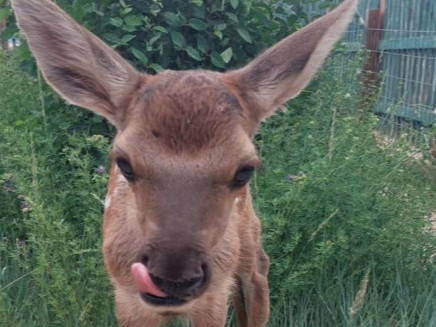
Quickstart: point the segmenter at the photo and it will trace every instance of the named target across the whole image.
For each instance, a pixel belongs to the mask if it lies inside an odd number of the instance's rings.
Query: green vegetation
[[[109,326],[109,320],[113,319],[110,288],[104,274],[100,246],[101,242],[100,231],[101,217],[107,174],[98,170],[99,165],[105,165],[110,141],[101,133],[105,130],[101,118],[93,118],[84,111],[69,107],[40,84],[40,80],[21,72],[12,59],[1,53],[0,62],[1,76],[9,76],[0,80],[0,114],[1,118],[0,149],[3,154],[0,164],[0,235],[2,239],[0,246],[0,297],[2,306],[0,321],[7,322],[7,326]],[[90,133],[90,124],[97,129]]]
[[[428,217],[436,208],[436,188],[435,169],[427,166],[430,144],[420,150],[412,147],[407,141],[416,131],[410,128],[409,133],[388,144],[381,136],[374,138],[374,133],[384,122],[359,105],[359,91],[354,81],[342,80],[338,65],[333,60],[317,83],[302,99],[292,102],[287,112],[276,115],[266,123],[258,138],[260,149],[266,168],[253,183],[258,209],[264,217],[265,244],[272,261],[270,276],[272,298],[279,326],[432,326],[436,324],[436,288],[434,284],[436,243],[434,235],[428,232]],[[421,151],[425,158],[416,159]],[[368,289],[361,286],[364,279]]]
[[[373,135],[379,119],[357,105],[358,95],[352,83],[345,84],[327,69],[316,85],[299,100],[293,101],[288,111],[277,114],[263,128],[256,140],[266,168],[257,174],[252,186],[259,212],[264,219],[265,244],[272,260],[270,279],[273,304],[272,326],[433,326],[436,322],[436,288],[434,284],[436,243],[434,236],[426,230],[426,218],[435,208],[435,174],[426,164],[411,157],[411,147],[400,140],[388,146],[378,145]],[[0,58],[0,74],[9,78],[0,80],[0,151],[4,154],[0,159],[0,236],[0,319],[7,327],[32,326],[116,326],[110,287],[104,272],[100,247],[100,227],[108,164],[106,158],[109,149],[111,130],[101,119],[66,104],[34,78],[20,71],[14,59],[3,54]],[[354,304],[355,313],[349,313]],[[367,289],[361,285],[366,280]]]
[[[315,326],[436,326],[436,284],[436,238],[428,229],[427,217],[436,210],[436,181],[434,168],[427,165],[428,143],[419,141],[420,149],[411,148],[406,139],[416,139],[417,130],[409,129],[409,136],[388,143],[374,137],[374,130],[387,123],[360,106],[357,77],[343,71],[336,61],[332,61],[311,88],[265,124],[256,139],[265,168],[258,172],[251,185],[258,211],[264,222],[264,243],[272,261],[270,277],[272,304],[271,327]],[[0,327],[43,327],[48,326],[117,327],[113,307],[112,292],[104,270],[101,249],[101,220],[108,176],[108,154],[114,130],[101,118],[67,104],[49,90],[39,75],[24,73],[35,65],[23,62],[23,48],[11,55],[0,52],[0,221]],[[86,0],[66,1],[61,1],[76,17],[105,38],[140,68],[159,72],[158,64],[167,68],[214,67],[219,69],[242,64],[264,47],[297,26],[304,14],[279,2],[268,8],[263,1],[210,1],[213,5],[205,8],[198,5],[204,1],[156,1],[100,1],[98,5]],[[221,34],[217,32],[213,19],[221,19]],[[271,17],[282,18],[270,25]]]
[[[61,0],[56,1],[82,24],[115,48],[140,69],[152,73],[168,69],[213,68],[217,70],[239,66],[252,58],[269,45],[287,35],[300,25],[301,19],[305,17],[300,5],[300,0],[277,1],[263,0],[138,0],[124,1],[102,0],[98,1],[84,0]],[[10,37],[16,30],[11,10],[7,7],[2,9],[7,2],[0,0],[0,18],[10,15],[11,23],[7,31],[0,36],[4,38]],[[23,59],[30,57],[24,46],[20,51]],[[329,5],[330,1],[322,1]]]

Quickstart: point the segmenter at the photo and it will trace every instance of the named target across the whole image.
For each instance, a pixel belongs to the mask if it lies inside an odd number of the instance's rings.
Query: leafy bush
[[[61,5],[86,27],[92,30],[138,67],[149,72],[159,72],[165,69],[211,68],[222,69],[229,67],[241,66],[269,45],[293,31],[296,27],[302,12],[292,6],[281,1],[253,0],[246,1],[236,0],[147,0],[115,1],[105,0],[97,2],[87,0],[61,1]]]
[[[118,50],[121,54],[140,69],[152,73],[168,69],[214,68],[220,70],[227,68],[242,66],[266,48],[297,29],[305,22],[306,15],[301,4],[314,2],[314,0],[243,0],[121,0],[117,1],[109,0],[94,1],[88,0],[58,0],[57,2],[82,24]],[[2,35],[3,39],[9,37],[16,31],[11,10],[7,6],[0,11],[0,19],[9,15],[10,23],[7,32]],[[333,5],[330,0],[315,0],[324,7]],[[21,47],[23,59],[28,59],[30,54]],[[8,3],[2,4],[0,0],[0,7]]]
[[[164,67],[174,69],[183,69],[205,67],[225,68],[227,64],[243,62],[254,55],[263,44],[262,35],[254,27],[262,28],[271,17],[267,6],[261,2],[232,0],[228,2],[218,1],[210,1],[205,4],[202,0],[180,1],[153,1],[132,1],[132,5],[127,5],[123,2],[117,5],[118,16],[109,20],[104,38],[128,56],[138,66],[160,72]]]

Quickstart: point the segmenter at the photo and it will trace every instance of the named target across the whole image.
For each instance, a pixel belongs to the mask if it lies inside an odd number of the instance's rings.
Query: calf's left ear
[[[341,5],[331,12],[278,43],[242,69],[227,73],[225,77],[228,82],[244,99],[250,107],[250,116],[258,123],[273,114],[277,107],[281,106],[289,100],[297,96],[308,84],[327,57],[333,47],[345,31],[355,12],[358,0],[345,0]]]

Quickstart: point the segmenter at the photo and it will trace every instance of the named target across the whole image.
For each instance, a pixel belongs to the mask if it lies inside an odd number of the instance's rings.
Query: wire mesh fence
[[[388,114],[423,125],[434,125],[436,118],[436,0],[361,0],[357,12],[355,19],[350,26],[344,38],[349,59],[355,52],[365,50],[367,58],[362,67],[362,71],[364,87],[372,87],[378,91],[369,94],[375,101],[374,110],[379,113]],[[318,3],[304,5],[311,18],[320,15],[323,10]],[[338,4],[342,0],[332,0],[332,4]]]

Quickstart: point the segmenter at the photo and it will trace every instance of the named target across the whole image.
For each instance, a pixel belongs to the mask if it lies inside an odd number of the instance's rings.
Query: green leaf
[[[104,37],[109,43],[114,44],[119,44],[121,41],[120,37],[117,35],[113,33],[108,33],[104,35]]]
[[[201,7],[203,4],[203,0],[190,0],[190,2],[198,7]]]
[[[123,44],[127,44],[130,41],[136,37],[136,35],[128,34],[124,35],[121,39],[121,43]]]
[[[196,30],[201,31],[203,31],[207,29],[208,25],[207,23],[200,19],[196,18],[192,18],[189,22],[189,26],[190,26]]]
[[[154,25],[153,30],[164,33],[168,33],[168,31],[165,27],[161,26],[155,26]]]
[[[219,23],[221,24],[217,24],[215,27],[215,30],[223,31],[224,30],[227,28],[227,24],[223,23]]]
[[[183,48],[185,42],[185,38],[184,37],[180,32],[173,30],[171,30],[170,33],[173,44],[181,48]]]
[[[176,14],[172,12],[167,12],[164,14],[164,18],[167,23],[172,26],[177,27],[181,26],[183,23],[182,19]]]
[[[205,37],[201,35],[198,35],[197,38],[197,49],[204,54],[206,54],[208,52],[209,48],[207,41]]]
[[[141,16],[137,15],[129,15],[124,18],[125,23],[130,26],[139,26],[143,25],[143,21]]]
[[[199,51],[191,46],[187,46],[186,51],[190,57],[198,61],[201,61],[202,59],[200,55]]]
[[[220,54],[223,60],[226,64],[229,63],[233,55],[233,49],[230,47],[228,48]]]
[[[116,27],[121,27],[123,24],[123,20],[121,18],[117,17],[118,18],[110,18],[109,23],[110,21],[110,24]]]
[[[215,30],[214,33],[221,41],[223,37],[223,33],[219,30]]]
[[[120,3],[123,8],[126,8],[127,6],[124,0],[119,0]]]
[[[239,19],[238,18],[235,14],[228,12],[226,14],[228,18],[236,23],[239,23]]]
[[[133,9],[131,7],[127,7],[120,11],[121,16],[124,16],[130,13]]]
[[[237,9],[237,8],[239,4],[239,0],[230,0],[230,2],[231,6],[235,9]]]
[[[144,66],[146,66],[148,62],[148,58],[139,50],[133,47],[131,47],[131,50],[134,56],[142,62]]]
[[[212,51],[211,56],[211,61],[214,66],[220,68],[225,68],[226,66],[226,65],[221,56],[218,52],[214,51]]]
[[[164,69],[161,65],[154,63],[150,65],[149,68],[153,69],[156,73],[160,73],[160,72],[164,71]]]
[[[138,27],[127,25],[123,25],[122,30],[123,28],[123,31],[130,33],[136,33],[136,32],[138,28]]]
[[[152,45],[158,40],[162,37],[162,34],[158,33],[160,34],[158,34],[150,39],[147,43],[148,45]]]
[[[245,28],[239,27],[236,29],[239,35],[248,43],[252,43],[252,41],[251,37],[249,33]]]
[[[101,17],[104,17],[105,15],[105,13],[100,10],[96,8],[95,4],[93,4],[92,7],[92,12]]]
[[[231,41],[229,37],[224,38],[222,41],[221,39],[220,45],[223,47],[227,47],[225,46],[229,45],[230,41]]]
[[[192,17],[194,17],[202,19],[206,19],[206,11],[204,6],[200,7],[194,7],[193,10]]]

